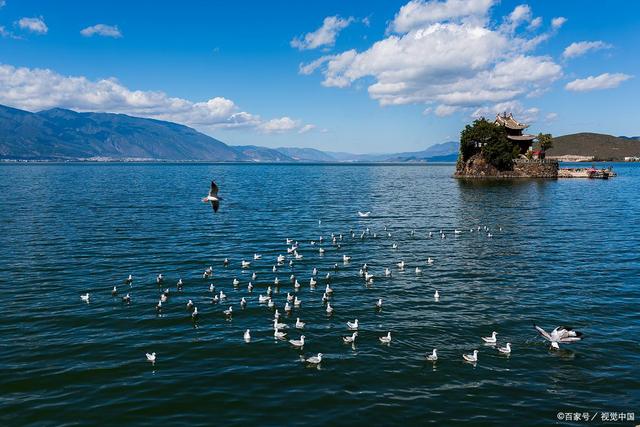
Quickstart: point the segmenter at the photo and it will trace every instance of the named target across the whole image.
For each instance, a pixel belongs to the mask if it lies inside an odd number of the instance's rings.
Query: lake
[[[614,164],[619,176],[609,180],[538,180],[465,182],[452,179],[454,165],[320,165],[116,164],[0,164],[0,281],[3,287],[0,314],[0,424],[5,425],[305,425],[466,425],[543,426],[557,423],[558,413],[589,413],[599,423],[605,413],[633,413],[640,419],[640,317],[638,310],[640,299],[640,164]],[[277,254],[286,254],[286,238],[299,240],[302,259],[294,262],[293,271],[303,287],[296,293],[303,305],[280,320],[290,326],[288,339],[301,336],[293,327],[297,316],[306,322],[303,351],[273,337],[273,311],[257,302],[277,274],[282,283],[272,296],[281,313],[291,287],[289,265],[272,272]],[[534,322],[548,330],[567,324],[584,333],[585,339],[555,351],[534,331]],[[210,179],[217,181],[223,201],[217,214],[199,199],[207,194]],[[160,316],[155,309],[160,293],[155,277],[161,272],[171,293]],[[321,301],[327,272],[331,273],[333,315],[328,317]],[[480,339],[498,331],[498,346],[511,342],[513,353],[506,357]],[[350,334],[345,323],[359,318],[360,331],[354,347],[342,343],[341,336]],[[210,282],[229,296],[227,303],[211,304]],[[325,355],[318,369],[300,361],[320,351]],[[358,273],[364,262],[376,278],[368,287]],[[195,325],[185,305],[192,298],[201,316]],[[477,365],[464,363],[461,355],[479,350]],[[313,266],[319,269],[317,290],[308,288]],[[423,357],[436,347],[440,358],[434,365]],[[324,256],[310,242],[324,236]],[[392,331],[391,345],[380,344],[378,337]],[[339,248],[331,243],[331,233],[344,235]],[[257,272],[253,293],[246,291],[252,272]],[[156,365],[147,362],[145,352],[157,352]],[[235,312],[230,321],[221,312],[231,304]],[[202,272],[211,264],[214,278],[202,279]],[[131,288],[122,282],[130,273],[135,277]],[[244,330],[251,329],[251,343],[243,342]],[[240,269],[241,259],[252,261],[250,269]],[[79,298],[87,291],[92,296],[88,305]],[[371,211],[370,218],[359,218],[357,211]],[[384,301],[380,312],[373,307],[379,297]],[[394,265],[403,259],[407,265],[403,272]],[[249,303],[243,311],[238,302],[243,296]],[[131,304],[120,301],[123,294],[130,293]],[[185,285],[180,293],[175,286],[180,277]],[[342,262],[343,254],[353,257],[349,265]],[[384,277],[385,266],[392,270],[392,277]],[[115,284],[120,295],[110,295]]]

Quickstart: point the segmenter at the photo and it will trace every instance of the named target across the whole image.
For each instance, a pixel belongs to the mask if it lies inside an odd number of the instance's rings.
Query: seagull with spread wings
[[[540,327],[534,324],[534,327],[542,337],[551,342],[551,346],[555,349],[559,349],[559,343],[567,344],[575,342],[582,340],[583,336],[581,332],[576,331],[569,327],[564,326],[560,326],[555,328],[549,333]]]
[[[216,212],[217,212],[219,208],[219,201],[223,199],[217,195],[219,190],[218,187],[214,181],[211,181],[211,186],[207,197],[202,198],[202,202],[210,202],[215,213]]]

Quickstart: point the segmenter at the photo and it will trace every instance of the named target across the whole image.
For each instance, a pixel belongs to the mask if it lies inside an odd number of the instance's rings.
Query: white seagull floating
[[[505,347],[498,347],[498,351],[503,354],[509,355],[511,352],[511,344],[507,342]]]
[[[289,343],[293,346],[299,348],[300,348],[304,347],[305,341],[305,336],[303,335],[301,335],[299,340],[294,340],[296,339],[289,340]]]
[[[375,305],[377,309],[381,309],[383,304],[383,302],[382,298],[379,298]]]
[[[301,318],[297,318],[296,320],[295,327],[297,329],[303,329],[305,326],[305,322],[303,322],[299,319]]]
[[[278,323],[278,322],[277,318],[274,318],[273,322],[273,326],[274,330],[287,329],[288,327],[286,324],[282,323]]]
[[[379,337],[379,340],[381,343],[388,344],[391,342],[391,332],[387,332],[389,333],[385,336],[381,337]]]
[[[244,334],[243,337],[245,342],[250,342],[251,338],[250,331],[251,330],[247,329]]]
[[[540,335],[546,339],[551,342],[551,346],[555,349],[559,349],[559,343],[567,344],[579,341],[582,339],[582,333],[574,330],[570,327],[562,326],[557,327],[550,332],[552,333],[547,333],[544,329],[534,324],[534,328],[538,331]]]
[[[353,322],[349,322],[348,320],[347,325],[348,329],[353,330],[358,330],[359,326],[358,319],[356,318]]]
[[[437,352],[438,351],[434,348],[431,354],[427,354],[426,357],[427,360],[430,361],[434,362],[438,360]]]
[[[434,298],[437,302],[439,300],[440,296],[440,295],[437,289],[434,294]]]
[[[318,353],[317,356],[313,356],[308,358],[305,360],[307,363],[316,365],[321,363],[323,355],[322,353]]]
[[[353,344],[355,341],[358,335],[358,332],[356,331],[350,336],[343,336],[342,338],[344,343],[347,344]]]
[[[275,329],[274,332],[274,338],[277,339],[284,340],[287,334],[285,332],[281,332],[277,329]]]
[[[482,337],[482,339],[485,343],[490,344],[495,344],[497,341],[497,332],[493,331],[490,337]]]
[[[90,299],[90,295],[89,293],[85,293],[87,294],[80,295],[81,300],[88,303]]]
[[[358,211],[358,213],[359,217],[364,218],[369,217],[371,213],[370,211],[364,212]]]
[[[466,362],[475,363],[478,361],[478,351],[474,349],[473,354],[463,354],[463,358]]]
[[[146,353],[146,356],[147,360],[153,364],[155,364],[156,358],[156,353],[154,352],[150,353]]]

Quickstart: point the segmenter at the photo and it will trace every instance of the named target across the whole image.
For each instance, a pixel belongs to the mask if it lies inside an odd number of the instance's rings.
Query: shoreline
[[[455,166],[456,162],[359,162],[337,161],[333,162],[311,161],[282,162],[276,161],[224,161],[202,160],[118,160],[115,159],[111,160],[9,160],[1,159],[0,165],[35,164],[133,164],[137,165],[146,164],[205,164],[228,165],[278,165],[301,166],[311,165],[342,166],[370,166],[374,165],[389,166],[424,166],[431,165],[438,166],[451,165]]]

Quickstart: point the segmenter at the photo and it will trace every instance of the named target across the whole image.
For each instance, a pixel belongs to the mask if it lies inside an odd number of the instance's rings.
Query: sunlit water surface
[[[640,317],[638,313],[640,261],[640,167],[618,164],[616,179],[466,183],[452,179],[453,166],[225,165],[191,164],[0,165],[0,232],[0,420],[2,425],[73,425],[134,423],[140,425],[391,425],[548,425],[556,422],[556,412],[640,412]],[[272,337],[271,311],[256,301],[277,274],[284,283],[274,297],[281,312],[290,287],[288,266],[271,272],[277,254],[286,254],[286,238],[298,239],[303,257],[293,268],[303,287],[298,293],[303,307],[282,320],[292,326],[297,316],[307,322],[305,349],[300,352]],[[533,321],[549,329],[564,323],[584,332],[586,339],[554,353],[532,328]],[[308,283],[314,265],[322,278],[332,270],[335,315],[327,317],[321,299],[325,281],[310,291]],[[224,198],[218,215],[200,201],[214,177]],[[160,317],[154,309],[160,294],[154,278],[162,272],[172,293]],[[514,352],[507,358],[479,339],[497,330],[500,345],[511,341]],[[345,322],[358,317],[361,327],[355,348],[343,344],[340,336],[348,334]],[[208,285],[212,282],[229,296],[228,304],[211,305]],[[321,352],[326,357],[318,369],[307,367],[299,358]],[[189,298],[197,304],[201,316],[195,328],[184,305]],[[367,288],[357,272],[365,261],[376,278]],[[130,306],[111,296],[113,285],[132,296]],[[478,365],[463,363],[461,355],[479,349]],[[256,253],[264,257],[242,272],[239,263]],[[308,242],[325,236],[324,257]],[[345,234],[339,250],[330,243],[330,233]],[[441,359],[434,365],[423,358],[435,347]],[[252,271],[258,272],[253,294],[246,289]],[[389,330],[394,338],[388,347],[377,340]],[[212,264],[214,280],[202,279],[202,271]],[[228,322],[221,311],[233,304],[234,317]],[[145,352],[157,352],[155,367],[146,361]],[[131,272],[135,279],[131,288],[121,283]],[[373,303],[383,297],[385,307],[377,313]],[[372,211],[371,218],[359,219],[356,211]],[[244,330],[251,329],[252,343],[243,342]],[[92,294],[89,305],[79,299],[84,291]],[[178,277],[186,283],[182,293],[175,290]],[[474,230],[489,226],[494,238]],[[409,265],[403,272],[394,267],[402,259]],[[342,264],[342,254],[353,256],[350,265]],[[241,296],[249,301],[245,311],[238,306]],[[392,267],[393,277],[384,278],[383,268]],[[371,234],[361,241],[360,234],[368,226]],[[227,269],[221,265],[225,256],[232,261]],[[437,288],[442,296],[438,303],[432,297]],[[231,281],[237,277],[242,284],[235,290]],[[289,329],[291,339],[301,334]],[[414,266],[425,269],[418,277]]]

